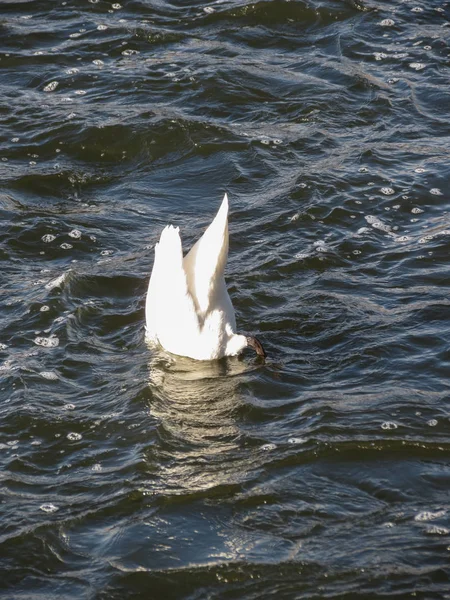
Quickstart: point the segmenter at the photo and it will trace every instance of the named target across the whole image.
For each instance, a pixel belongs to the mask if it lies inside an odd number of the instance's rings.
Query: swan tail
[[[200,313],[206,313],[211,305],[215,294],[224,284],[224,272],[228,255],[228,198],[226,193],[218,211],[210,225],[185,257],[183,263],[189,290]]]
[[[168,225],[163,230],[159,241],[155,247],[155,259],[147,296],[146,311],[147,337],[152,340],[157,341],[166,349],[177,354],[186,354],[186,346],[198,333],[199,326],[192,299],[188,290],[186,276],[183,266],[182,244],[178,228]]]

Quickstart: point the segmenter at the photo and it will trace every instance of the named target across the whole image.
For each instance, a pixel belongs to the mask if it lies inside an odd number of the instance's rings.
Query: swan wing
[[[155,248],[155,258],[147,295],[146,310],[147,337],[158,342],[169,351],[178,354],[186,354],[185,346],[190,344],[198,336],[199,322],[192,297],[189,293],[186,276],[183,266],[182,246],[178,228],[169,225],[165,227]]]
[[[221,205],[213,221],[185,257],[183,261],[184,270],[186,274],[187,284],[198,314],[204,316],[219,304],[221,297],[228,309],[231,305],[225,285],[224,272],[227,260],[229,239],[228,232],[228,198],[226,193]]]

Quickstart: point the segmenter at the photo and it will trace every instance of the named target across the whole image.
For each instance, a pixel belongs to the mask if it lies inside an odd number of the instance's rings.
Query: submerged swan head
[[[247,347],[253,348],[259,356],[266,357],[262,344],[255,337],[237,334],[234,310],[226,288],[224,274],[228,253],[228,199],[226,194],[215,218],[187,255],[183,257],[181,240],[178,229],[170,225],[165,227],[155,248],[155,258],[146,300],[146,335],[148,340],[159,344],[169,352],[199,360],[212,360],[237,355]]]

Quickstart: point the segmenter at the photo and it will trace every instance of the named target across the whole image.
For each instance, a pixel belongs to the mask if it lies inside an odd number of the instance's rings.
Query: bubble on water
[[[291,222],[294,222],[298,220],[300,217],[301,213],[299,211],[289,218],[290,223]]]
[[[381,424],[381,428],[384,430],[388,430],[397,429],[398,427],[398,425],[394,422],[390,421],[386,421]]]
[[[214,12],[214,8],[209,6],[203,8],[204,12],[207,12],[205,13],[210,14]]]
[[[429,236],[425,236],[419,239],[419,243],[422,244],[426,243],[434,239],[434,236],[432,235],[427,235]]]
[[[437,426],[438,422],[436,419],[430,419],[429,421],[428,419],[427,425],[431,427],[433,427]]]
[[[101,24],[97,26],[97,30],[102,31],[106,30],[109,28],[105,25]]]
[[[116,3],[112,5],[112,8],[116,10],[118,10],[122,8],[122,6],[118,3]]]
[[[4,350],[7,349],[8,346],[6,344],[2,343],[0,343],[0,350]]]
[[[423,63],[418,62],[414,62],[409,64],[409,67],[417,71],[423,70],[424,69],[426,65]]]
[[[399,79],[397,78],[390,78],[386,81],[390,84],[393,84],[398,83]]]
[[[113,254],[113,250],[104,250],[99,253],[103,256],[109,256]]]
[[[35,166],[37,163],[35,161],[31,161],[29,162],[30,166]]]
[[[52,234],[47,234],[43,236],[42,236],[41,240],[45,243],[49,243],[55,240],[56,238],[56,236]]]
[[[386,27],[390,27],[394,25],[396,23],[391,19],[383,19],[380,23],[381,26]]]
[[[307,442],[307,440],[306,438],[298,437],[292,437],[288,439],[288,443],[291,444],[297,445],[298,444],[303,444]]]
[[[74,230],[70,231],[68,235],[72,238],[75,239],[80,239],[82,235],[81,231],[76,229],[72,229]]]
[[[354,250],[351,252],[355,255],[360,255],[361,253],[361,251],[359,250]]]
[[[92,61],[96,66],[100,66],[104,65],[104,61],[103,61],[100,59],[96,59]]]
[[[432,188],[430,191],[431,194],[436,195],[442,195],[442,193],[440,189],[438,188]]]
[[[307,253],[306,253],[302,252],[304,253],[299,253],[295,254],[294,258],[298,260],[302,260],[307,259],[310,255]]]
[[[81,90],[81,89],[79,90],[75,90],[74,94],[75,93],[77,95],[85,95],[87,92],[85,90]]]
[[[88,3],[96,4],[100,1],[98,0],[87,0],[90,2]]]
[[[423,12],[423,8],[419,7],[413,7],[411,10],[411,12],[419,13]]]
[[[388,225],[384,223],[378,218],[372,215],[367,215],[366,214],[365,219],[373,228],[381,230],[392,235],[391,231],[391,227]]]
[[[72,249],[73,247],[73,245],[68,243],[62,243],[61,245],[60,243],[60,248],[65,249]]]
[[[73,432],[69,432],[71,433],[67,434],[67,439],[69,439],[71,441],[78,441],[82,439],[82,435],[78,433]]]
[[[381,187],[381,192],[386,195],[391,195],[395,193],[393,189],[389,187],[383,187],[382,189]]]
[[[365,167],[361,167],[357,170],[362,173],[367,173],[368,171],[369,170]]]
[[[37,337],[34,339],[34,343],[39,346],[51,348],[56,347],[59,345],[59,338],[53,335],[49,337]]]
[[[135,55],[141,53],[137,50],[133,49],[126,49],[122,51],[122,55],[127,56]]]
[[[62,407],[64,411],[65,410],[75,410],[75,405],[72,403],[67,403]]]
[[[403,236],[398,236],[396,239],[397,242],[406,242],[410,240],[410,237],[405,235]]]
[[[52,503],[45,503],[47,504],[42,504],[39,509],[47,513],[53,513],[59,510],[59,507],[55,505]]]
[[[357,230],[357,235],[362,235],[362,234],[370,232],[370,229],[366,227],[362,227]]]
[[[70,33],[69,38],[75,39],[81,36],[81,33],[77,32],[71,34]]]
[[[411,209],[411,213],[416,214],[420,214],[424,212],[424,210],[417,207],[413,207],[415,208]]]
[[[14,143],[19,141],[21,139],[18,137],[13,137],[12,139],[11,137],[11,142],[15,142]]]
[[[426,45],[422,48],[427,51],[428,51],[432,49],[432,47],[428,45]]]
[[[271,451],[277,448],[276,444],[272,443],[266,443],[268,444],[264,444],[261,446],[261,450],[267,451]]]
[[[77,68],[69,68],[64,72],[69,75],[75,74],[79,72],[79,69]]]
[[[415,521],[424,522],[431,521],[442,517],[446,515],[446,510],[440,510],[435,512],[427,511],[423,511],[417,514],[414,518]]]
[[[52,81],[43,88],[43,91],[46,92],[52,92],[58,87],[59,83],[58,81]]]
[[[57,374],[53,371],[43,371],[39,373],[41,377],[42,377],[47,380],[54,381],[58,380],[59,379]]]
[[[98,472],[102,470],[102,467],[100,463],[97,463],[93,465],[91,469],[92,469],[92,471]]]
[[[375,60],[380,61],[386,58],[387,58],[387,54],[380,52],[374,52],[374,54]]]

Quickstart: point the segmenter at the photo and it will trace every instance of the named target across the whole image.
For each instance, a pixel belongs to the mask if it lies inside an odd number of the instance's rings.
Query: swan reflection
[[[245,440],[244,433],[239,426],[239,411],[245,404],[241,391],[246,375],[251,369],[247,363],[236,358],[230,358],[219,361],[203,362],[170,355],[163,351],[153,352],[149,375],[152,394],[150,412],[159,422],[158,430],[160,441],[158,452],[161,463],[164,467],[160,483],[171,488],[173,494],[204,490],[216,486],[243,482],[250,467],[248,453],[241,450]]]

